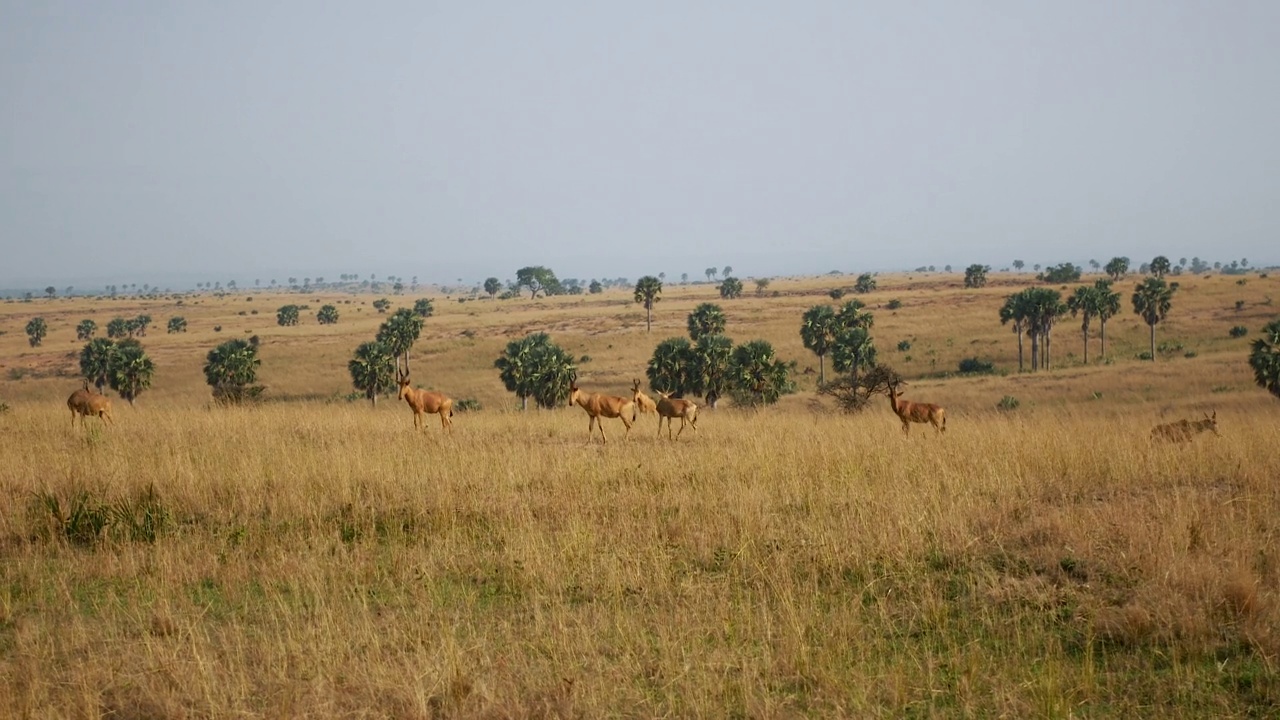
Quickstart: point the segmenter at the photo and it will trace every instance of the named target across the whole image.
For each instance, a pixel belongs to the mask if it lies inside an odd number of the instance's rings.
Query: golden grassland
[[[72,299],[0,305],[0,462],[0,716],[634,717],[949,716],[1273,716],[1280,698],[1280,404],[1253,385],[1245,360],[1248,340],[1227,336],[1234,324],[1255,331],[1274,316],[1275,279],[1186,278],[1156,338],[1184,346],[1150,364],[1133,359],[1147,344],[1147,327],[1128,311],[1107,325],[1109,364],[1081,365],[1078,325],[1066,319],[1055,332],[1055,371],[970,378],[938,376],[973,355],[1016,370],[1016,342],[995,311],[1026,279],[997,274],[988,289],[963,291],[956,275],[897,276],[869,296],[881,358],[912,379],[908,397],[948,406],[947,434],[918,426],[905,438],[884,400],[858,416],[841,415],[813,393],[817,375],[800,375],[801,391],[770,409],[718,408],[676,442],[656,439],[656,419],[643,416],[625,443],[619,421],[609,421],[610,444],[587,443],[587,415],[575,408],[520,413],[491,366],[507,341],[540,329],[578,356],[583,387],[622,395],[661,339],[684,333],[684,318],[697,303],[716,300],[712,285],[668,286],[646,335],[643,309],[621,290],[582,298],[461,302],[440,297],[412,358],[416,383],[483,403],[484,411],[457,415],[454,434],[416,433],[404,404],[348,402],[347,358],[380,324],[369,295],[310,295],[301,327],[277,328],[273,312],[299,295],[203,297],[161,301]],[[72,428],[64,399],[75,387],[75,323],[149,312],[159,327],[142,340],[158,365],[155,385],[109,427]],[[799,315],[848,278],[775,279],[768,295],[723,302],[734,340],[765,339],[802,368],[818,364],[798,339]],[[252,408],[213,408],[199,366],[217,341],[259,334],[263,379],[273,400]],[[1221,432],[1184,445],[1152,444],[1151,425],[1216,410]],[[28,348],[21,326],[38,313],[52,326],[43,348]],[[314,310],[335,300],[344,316],[337,326],[316,326]],[[162,333],[170,314],[188,318],[188,334]],[[994,408],[1005,394],[1022,401],[1013,413]]]

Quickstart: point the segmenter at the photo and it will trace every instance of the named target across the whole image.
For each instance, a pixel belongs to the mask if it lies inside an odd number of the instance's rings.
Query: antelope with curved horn
[[[657,413],[657,405],[653,399],[646,394],[640,389],[641,383],[639,379],[634,379],[632,392],[633,394],[633,400],[639,413]]]
[[[663,419],[667,422],[668,435],[670,441],[672,429],[671,425],[674,418],[680,418],[682,422],[681,430],[675,435],[675,439],[679,438],[687,424],[696,432],[696,422],[698,407],[696,403],[685,399],[671,398],[669,393],[659,392],[660,398],[657,402],[657,410],[659,417],[658,437],[660,437]]]
[[[440,414],[442,429],[452,433],[453,400],[441,393],[411,387],[408,371],[402,373],[397,365],[398,399],[404,400],[414,412],[414,424],[415,430],[420,428],[425,431],[425,414]]]
[[[637,416],[635,401],[620,397],[582,391],[576,384],[576,379],[570,386],[569,405],[578,404],[590,415],[589,428],[589,443],[592,439],[594,427],[599,426],[603,443],[608,443],[603,426],[603,418],[620,418],[626,429],[624,440],[628,438],[630,429]]]
[[[945,409],[939,405],[901,400],[898,390],[899,385],[905,385],[905,382],[896,382],[888,385],[888,391],[891,407],[902,422],[902,429],[905,434],[909,434],[910,423],[931,423],[937,432],[945,432],[946,426]]]
[[[1195,421],[1185,419],[1172,423],[1158,425],[1153,428],[1151,434],[1152,440],[1161,440],[1180,443],[1185,442],[1190,442],[1194,436],[1202,432],[1211,431],[1215,435],[1219,435],[1216,419],[1216,409],[1212,415],[1204,413],[1204,419]]]
[[[76,418],[80,418],[82,427],[84,426],[86,417],[92,415],[101,418],[104,424],[113,424],[110,399],[103,395],[90,390],[89,383],[86,381],[81,389],[77,390],[70,395],[67,401],[67,405],[71,413],[71,421],[74,428]]]

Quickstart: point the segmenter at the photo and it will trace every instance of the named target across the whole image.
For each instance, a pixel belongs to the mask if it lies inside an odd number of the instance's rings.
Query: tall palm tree
[[[703,336],[723,334],[726,328],[726,317],[721,307],[713,303],[702,303],[688,316],[687,325],[690,338],[693,342],[698,342]]]
[[[789,375],[790,365],[778,359],[771,344],[764,340],[754,340],[734,348],[729,363],[729,386],[737,402],[753,405],[774,403],[784,394],[795,391]]]
[[[1105,359],[1106,355],[1106,335],[1105,330],[1107,321],[1118,314],[1121,308],[1121,298],[1120,293],[1113,291],[1111,281],[1107,279],[1100,279],[1095,282],[1094,288],[1097,295],[1097,306],[1100,329],[1100,356]]]
[[[107,384],[116,351],[116,343],[108,338],[94,338],[82,348],[79,358],[81,374],[85,379],[94,384],[100,394]]]
[[[131,405],[140,394],[151,386],[155,371],[154,362],[147,356],[139,342],[135,340],[125,340],[118,344],[111,366],[111,370],[108,378],[110,387],[114,390]]]
[[[1025,290],[1028,314],[1027,329],[1032,341],[1032,364],[1033,370],[1050,368],[1050,344],[1053,325],[1067,310],[1058,291],[1043,287],[1033,287]]]
[[[833,369],[837,372],[850,372],[853,385],[857,387],[859,368],[874,368],[876,357],[876,349],[868,331],[863,327],[844,327],[835,338],[832,345]]]
[[[646,369],[646,375],[652,388],[657,391],[677,395],[693,392],[693,345],[684,337],[674,337],[663,341],[657,345]]]
[[[1013,330],[1017,336],[1019,372],[1023,372],[1024,364],[1023,335],[1027,328],[1027,322],[1029,318],[1029,311],[1025,289],[1024,291],[1008,296],[1000,310],[1000,316],[1001,324],[1013,323]]]
[[[540,407],[553,407],[565,401],[576,369],[571,355],[552,342],[546,333],[533,333],[520,340],[508,343],[506,350],[494,363],[506,388],[520,397],[522,410],[527,409],[527,401],[531,396]]]
[[[1280,398],[1280,320],[1276,320],[1263,327],[1263,337],[1253,341],[1251,345],[1251,353],[1249,357],[1249,364],[1254,371],[1256,383],[1278,398]]]
[[[388,393],[395,388],[394,365],[396,356],[385,342],[371,341],[358,346],[348,364],[348,368],[354,387],[364,393],[375,408],[379,393]]]
[[[659,300],[663,287],[662,281],[654,276],[647,275],[640,278],[635,286],[634,295],[635,302],[642,303],[646,310],[646,332],[651,331],[651,313],[653,305]]]
[[[731,339],[721,334],[701,336],[693,348],[692,374],[690,391],[694,394],[704,396],[712,409],[716,407],[719,399],[729,387],[729,368],[734,346]]]
[[[424,317],[407,308],[400,308],[387,319],[380,327],[376,337],[377,341],[385,343],[397,359],[403,358],[405,373],[409,372],[409,353],[413,345],[419,337],[424,325]]]
[[[805,347],[813,352],[819,357],[820,367],[819,386],[825,385],[825,357],[831,349],[838,328],[836,311],[828,305],[819,305],[811,308],[803,314],[800,330],[800,334]]]
[[[1176,291],[1176,285],[1171,285],[1158,278],[1152,277],[1146,279],[1136,287],[1131,299],[1135,314],[1139,314],[1148,325],[1150,330],[1150,350],[1151,360],[1155,362],[1155,325],[1164,320],[1171,309],[1173,295]]]
[[[235,339],[223,343],[207,353],[206,362],[203,368],[207,384],[211,386],[215,399],[228,402],[236,402],[259,395],[263,387],[253,385],[256,381],[256,371],[261,362],[257,355],[257,345],[242,339]]]
[[[847,302],[842,306],[837,315],[837,323],[841,329],[853,328],[857,327],[870,330],[874,323],[874,318],[870,312],[865,312],[866,305],[859,300],[855,299]]]
[[[1088,333],[1091,320],[1099,314],[1099,299],[1096,287],[1090,286],[1081,286],[1076,288],[1072,295],[1067,300],[1067,306],[1073,317],[1080,316],[1082,320],[1081,328],[1084,342],[1084,364],[1088,365]]]

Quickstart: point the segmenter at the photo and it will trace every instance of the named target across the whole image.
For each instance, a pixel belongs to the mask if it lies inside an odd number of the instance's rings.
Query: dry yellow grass
[[[414,357],[415,381],[486,407],[457,417],[453,436],[415,434],[404,403],[327,401],[349,392],[344,362],[381,320],[357,295],[336,327],[315,326],[316,297],[303,327],[277,328],[273,310],[297,296],[209,299],[193,304],[62,301],[0,305],[0,398],[13,407],[0,422],[0,716],[30,716],[551,716],[1267,716],[1280,704],[1280,405],[1253,386],[1231,325],[1261,326],[1270,280],[1185,279],[1163,338],[1181,342],[1198,356],[1139,364],[1147,330],[1128,314],[1107,327],[1114,364],[1082,367],[1066,353],[1079,347],[1073,324],[1063,323],[1054,341],[1064,369],[1033,375],[915,380],[909,397],[948,407],[948,433],[902,435],[885,399],[859,416],[838,415],[812,395],[813,375],[775,409],[707,411],[695,436],[658,441],[653,416],[641,416],[629,443],[587,444],[587,416],[576,408],[516,413],[491,364],[508,339],[543,329],[574,354],[589,354],[579,378],[588,389],[624,395],[659,339],[682,333],[686,313],[714,292],[707,286],[669,287],[646,336],[642,309],[627,294],[505,303],[438,301]],[[977,354],[1006,369],[1016,362],[1016,345],[994,310],[1013,285],[965,293],[949,278],[882,277],[872,307],[900,297],[902,310],[877,310],[875,334],[883,358],[912,378]],[[64,402],[77,382],[48,374],[74,367],[74,323],[140,313],[186,315],[192,331],[143,340],[159,366],[156,385],[106,429],[70,429]],[[818,363],[799,343],[799,315],[835,283],[825,278],[773,281],[781,296],[724,302],[734,340],[765,338],[802,367]],[[260,335],[267,394],[292,400],[243,409],[212,409],[199,367],[209,347],[247,330]],[[1201,435],[1188,445],[1151,444],[1151,425],[1216,408],[1222,437]],[[78,496],[124,517],[95,541],[71,537],[67,510]],[[52,326],[45,348],[29,349],[20,328],[38,310]],[[994,410],[1004,394],[1022,399],[1015,413]],[[892,347],[913,337],[909,364]]]

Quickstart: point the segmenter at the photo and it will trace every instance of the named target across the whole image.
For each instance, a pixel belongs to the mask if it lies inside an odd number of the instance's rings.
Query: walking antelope
[[[620,397],[585,392],[578,388],[575,381],[570,387],[569,403],[581,406],[589,414],[589,443],[592,439],[594,427],[599,424],[603,444],[608,442],[603,426],[603,418],[620,418],[626,429],[624,440],[628,437],[632,425],[636,418],[636,401]]]
[[[442,430],[446,430],[451,434],[452,430],[453,400],[441,393],[411,387],[409,375],[407,371],[402,374],[397,367],[398,399],[402,399],[407,403],[414,413],[414,424],[415,430],[421,428],[425,432],[425,414],[440,414]]]
[[[85,418],[90,415],[96,416],[103,420],[104,424],[113,424],[110,399],[89,389],[89,384],[86,380],[83,387],[72,393],[67,400],[67,405],[71,413],[71,421],[74,428],[76,418],[80,418],[82,427],[84,426]]]
[[[891,407],[895,413],[901,420],[904,434],[909,434],[910,423],[930,423],[938,432],[945,432],[946,428],[945,408],[935,404],[914,402],[899,399],[898,387],[907,383],[899,382],[888,385],[888,391]]]
[[[641,384],[639,379],[633,379],[633,401],[635,402],[637,411],[641,413],[657,413],[657,405],[654,400],[642,391],[640,389]]]
[[[1216,409],[1213,414],[1205,414],[1204,419],[1195,421],[1184,419],[1174,423],[1162,424],[1153,427],[1151,435],[1153,440],[1163,440],[1173,442],[1190,442],[1196,434],[1206,431],[1210,431],[1217,435]]]
[[[696,433],[697,404],[688,400],[671,398],[668,393],[660,393],[660,398],[657,403],[657,410],[659,417],[658,437],[660,437],[663,419],[666,419],[669,439],[672,431],[671,424],[673,419],[679,417],[682,422],[681,430],[675,435],[676,440],[681,435],[687,423]]]

